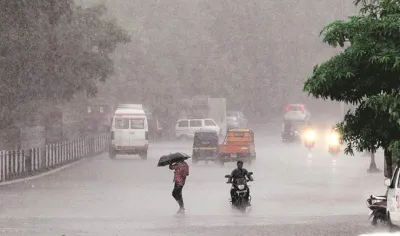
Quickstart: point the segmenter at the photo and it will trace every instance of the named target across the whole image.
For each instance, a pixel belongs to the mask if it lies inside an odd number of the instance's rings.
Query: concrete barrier
[[[42,173],[59,168],[67,164],[74,162],[83,158],[97,155],[107,150],[109,145],[109,133],[96,136],[81,138],[75,140],[62,142],[54,144],[47,145],[43,148],[38,147],[24,150],[25,149],[17,150],[6,150],[0,151],[0,183],[22,178],[24,178]]]

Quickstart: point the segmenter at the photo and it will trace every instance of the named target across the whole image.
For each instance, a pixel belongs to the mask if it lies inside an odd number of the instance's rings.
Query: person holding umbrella
[[[189,174],[189,165],[184,161],[190,158],[190,156],[184,153],[176,152],[178,153],[174,153],[167,155],[165,155],[160,158],[157,166],[162,167],[168,165],[170,170],[174,170],[174,178],[173,180],[174,184],[174,188],[172,192],[172,195],[179,205],[179,209],[178,214],[185,212],[184,204],[182,194],[182,190],[186,182],[186,178]]]
[[[183,160],[180,160],[180,161],[173,163],[170,164],[169,167],[170,170],[174,170],[174,188],[172,192],[172,195],[179,205],[180,209],[179,207],[178,213],[183,213],[185,212],[184,203],[182,195],[182,190],[185,184],[186,178],[189,174],[189,167],[187,163]]]

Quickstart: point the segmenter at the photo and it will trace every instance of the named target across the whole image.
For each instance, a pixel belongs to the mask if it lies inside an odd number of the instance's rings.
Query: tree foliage
[[[323,41],[334,47],[344,47],[348,45],[344,51],[322,64],[315,67],[312,76],[304,83],[304,90],[315,97],[357,104],[357,108],[353,111],[349,111],[342,122],[338,125],[347,143],[346,152],[352,153],[353,147],[361,151],[366,150],[373,152],[380,147],[388,150],[392,141],[400,138],[400,132],[399,125],[391,119],[391,111],[386,108],[388,99],[382,97],[381,92],[391,93],[394,88],[398,91],[400,74],[400,6],[398,1],[388,0],[381,0],[373,3],[365,1],[355,1],[362,7],[359,15],[350,17],[347,21],[336,21],[327,25],[321,33],[324,37]],[[380,102],[377,96],[383,99],[384,103]]]
[[[103,81],[113,73],[113,63],[109,56],[115,49],[117,44],[128,42],[130,37],[114,22],[105,17],[106,8],[102,5],[85,9],[75,6],[72,0],[64,1],[51,0],[47,1],[40,1],[36,0],[28,1],[18,0],[14,1],[0,0],[0,90],[1,126],[9,125],[15,117],[6,115],[17,107],[32,101],[48,100],[54,102],[59,102],[71,99],[77,92],[88,92],[94,94],[97,90],[96,81]]]

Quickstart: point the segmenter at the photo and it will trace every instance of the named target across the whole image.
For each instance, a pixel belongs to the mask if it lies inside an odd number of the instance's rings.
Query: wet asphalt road
[[[144,235],[185,235],[190,236],[217,235],[357,235],[373,231],[368,222],[368,211],[364,201],[371,194],[384,194],[383,174],[366,174],[369,163],[369,157],[339,155],[333,158],[321,144],[310,153],[300,145],[282,145],[277,138],[265,137],[256,134],[257,144],[257,161],[251,166],[244,165],[250,171],[254,172],[255,182],[251,182],[252,210],[245,214],[234,212],[228,203],[230,186],[225,183],[224,175],[229,173],[235,167],[234,163],[220,167],[212,163],[191,165],[190,174],[183,192],[187,212],[185,216],[177,217],[175,213],[178,207],[171,195],[173,173],[167,168],[157,168],[156,164],[160,155],[175,151],[191,152],[191,142],[159,143],[151,145],[148,161],[143,161],[135,156],[121,156],[112,161],[105,155],[85,160],[55,174],[27,182],[1,187],[0,226],[0,235],[38,235],[42,236],[67,235]],[[383,158],[378,155],[377,160],[379,167],[383,167]]]

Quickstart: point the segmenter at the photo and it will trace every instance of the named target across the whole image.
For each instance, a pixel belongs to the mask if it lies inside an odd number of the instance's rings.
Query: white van
[[[389,224],[393,229],[394,227],[392,226],[400,226],[400,182],[399,178],[400,172],[400,168],[398,165],[394,172],[392,179],[385,179],[385,184],[388,188],[387,193],[387,214],[389,222]]]
[[[175,127],[175,132],[176,136],[178,139],[187,138],[193,138],[196,131],[197,131],[204,128],[210,129],[216,131],[219,136],[221,132],[220,128],[217,124],[213,119],[207,118],[205,119],[179,119],[176,124]]]
[[[148,122],[145,113],[142,109],[137,109],[137,107],[118,107],[114,115],[112,120],[111,131],[111,144],[109,150],[109,154],[110,158],[115,158],[117,154],[135,155],[139,155],[143,159],[147,159],[148,145]]]

